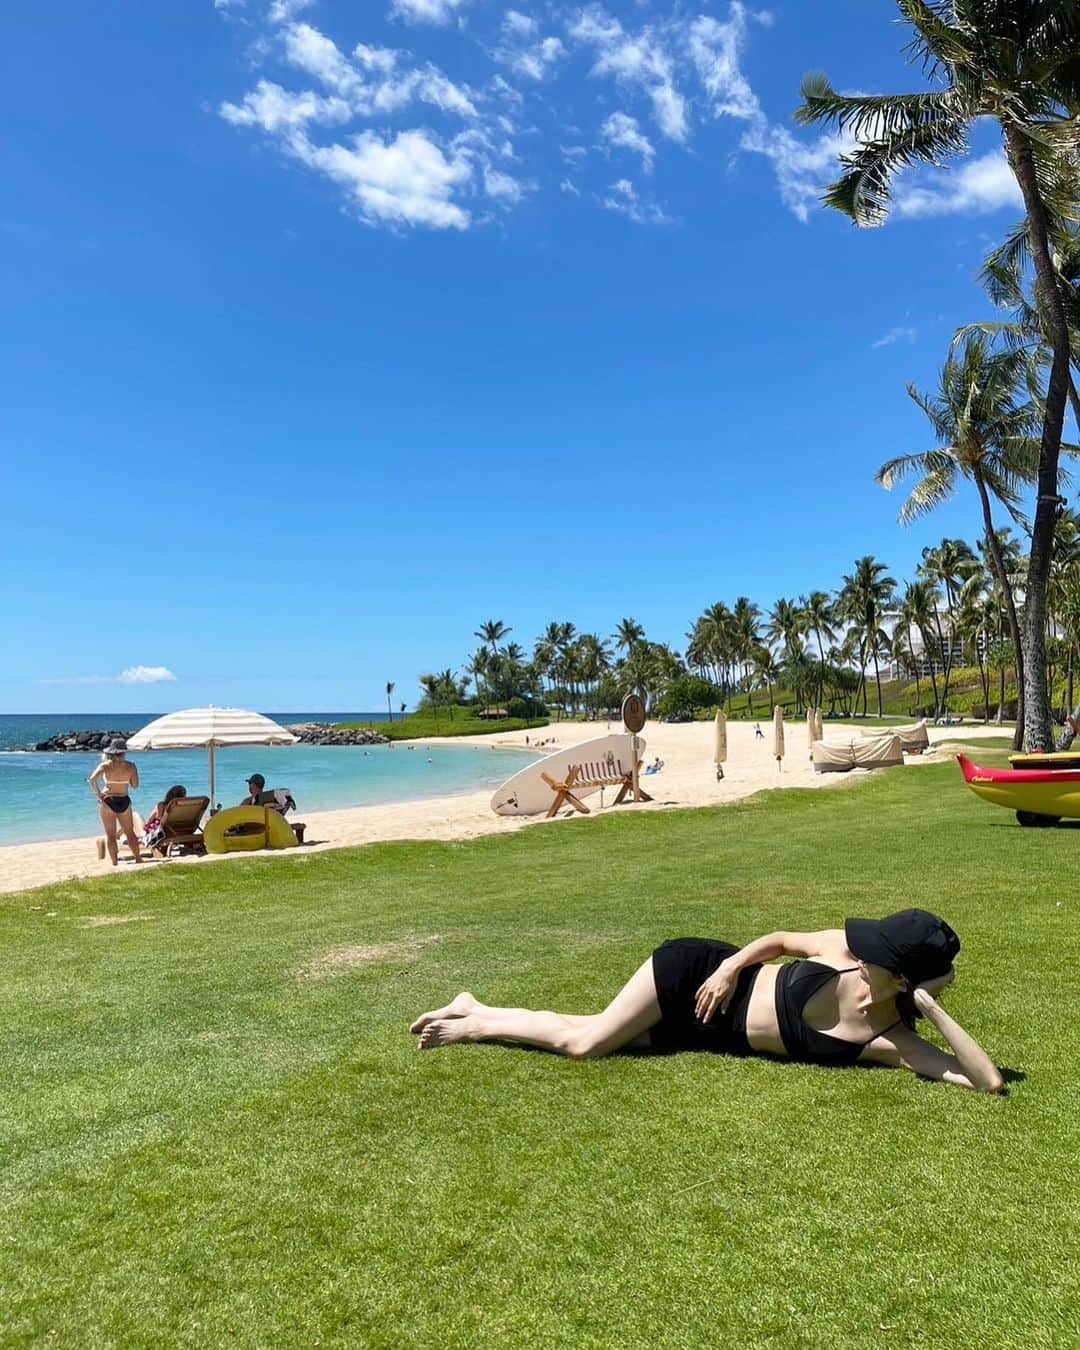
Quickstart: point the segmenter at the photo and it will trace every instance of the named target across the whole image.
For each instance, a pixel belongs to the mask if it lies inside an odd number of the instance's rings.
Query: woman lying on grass
[[[982,1048],[938,1005],[935,996],[955,978],[952,962],[961,945],[950,926],[925,910],[909,909],[880,920],[848,919],[843,928],[810,933],[774,932],[743,947],[693,938],[670,941],[657,948],[603,1012],[589,1016],[486,1006],[464,992],[446,1007],[423,1015],[411,1025],[422,1050],[463,1041],[496,1040],[541,1047],[575,1058],[596,1058],[624,1049],[701,1050],[737,1056],[767,1054],[820,1065],[871,1063],[908,1068],[920,1075],[978,1091],[1000,1092],[1003,1078]],[[952,1056],[923,1039],[914,1030],[917,1015],[923,1014],[950,1044]],[[799,959],[782,966],[764,964],[782,955]]]

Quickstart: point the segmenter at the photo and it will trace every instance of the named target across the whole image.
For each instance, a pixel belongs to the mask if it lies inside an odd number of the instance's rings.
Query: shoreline
[[[786,723],[786,752],[780,772],[772,758],[772,724],[763,725],[764,737],[756,740],[752,723],[728,723],[728,756],[724,779],[717,783],[712,758],[714,728],[711,721],[673,724],[647,724],[642,734],[646,764],[657,756],[665,762],[661,773],[643,777],[643,784],[657,800],[632,806],[634,812],[723,805],[770,789],[839,787],[861,781],[870,771],[857,770],[844,774],[814,774],[804,722]],[[296,818],[307,822],[307,841],[295,856],[372,843],[407,840],[456,841],[541,825],[556,826],[565,817],[501,817],[490,810],[491,788],[318,811],[297,810]],[[130,859],[116,868],[96,858],[96,834],[73,838],[0,846],[0,895],[13,895],[43,885],[130,874],[135,865]],[[538,729],[556,741],[544,749],[553,752],[605,734],[607,722],[561,723]],[[1001,727],[963,724],[958,726],[928,728],[932,748],[958,737],[986,739],[1007,734]],[[146,863],[146,871],[177,865],[190,866],[283,855],[270,849]],[[508,733],[496,743],[488,735],[452,737],[456,743],[530,753],[538,748],[523,741],[532,731]],[[842,731],[851,734],[850,724],[831,724],[826,727],[826,740],[843,740]],[[593,816],[615,809],[592,798],[588,802]],[[445,745],[445,738],[429,737],[412,742],[418,746]],[[941,762],[940,754],[929,753],[924,762]],[[921,762],[915,757],[904,768]]]

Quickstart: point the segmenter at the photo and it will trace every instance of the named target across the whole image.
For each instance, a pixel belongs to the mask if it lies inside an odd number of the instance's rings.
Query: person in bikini
[[[728,943],[691,938],[668,941],[656,949],[602,1013],[588,1016],[486,1006],[464,991],[444,1008],[422,1015],[410,1027],[424,1050],[459,1042],[492,1040],[542,1047],[573,1058],[596,1058],[625,1049],[662,1051],[697,1050],[736,1056],[759,1054],[832,1067],[864,1063],[907,1068],[924,1077],[978,1091],[1001,1092],[1003,1077],[981,1046],[942,1009],[936,997],[954,978],[953,961],[961,946],[949,924],[922,909],[910,909],[879,920],[850,918],[842,928],[811,932],[773,932],[741,948]],[[914,1026],[920,1014],[933,1024],[950,1046],[951,1055],[919,1036]],[[797,958],[784,965],[768,964],[783,956]]]
[[[138,766],[126,759],[126,744],[121,738],[114,738],[103,751],[103,759],[87,780],[98,799],[100,817],[105,833],[106,848],[112,865],[116,867],[118,860],[117,830],[122,829],[137,864],[142,861],[137,831],[133,817],[130,792],[139,786]]]

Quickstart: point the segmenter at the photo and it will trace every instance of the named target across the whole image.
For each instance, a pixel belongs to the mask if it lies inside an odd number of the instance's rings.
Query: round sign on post
[[[646,721],[646,711],[644,701],[637,694],[630,694],[625,697],[621,706],[621,712],[623,723],[627,730],[635,735],[643,729]]]
[[[631,775],[633,796],[634,800],[640,802],[643,797],[639,782],[638,744],[637,733],[641,731],[646,721],[646,711],[644,702],[637,694],[629,694],[624,699],[621,707],[622,719],[627,731],[631,733]]]

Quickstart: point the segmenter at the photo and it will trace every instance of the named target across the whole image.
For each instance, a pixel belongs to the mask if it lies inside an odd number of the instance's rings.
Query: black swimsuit
[[[888,1027],[865,1041],[853,1042],[818,1031],[807,1024],[802,1015],[806,1004],[815,993],[833,978],[858,968],[852,967],[841,970],[810,960],[799,960],[780,967],[775,987],[775,1005],[781,1038],[790,1059],[800,1062],[827,1065],[848,1065],[856,1062],[865,1047],[900,1024],[903,1019],[898,1019]]]
[[[115,814],[121,815],[127,811],[131,805],[131,800],[129,795],[116,796],[104,796],[102,800]]]
[[[717,1012],[708,1024],[695,1017],[696,991],[724,960],[741,950],[732,944],[693,938],[668,941],[654,951],[652,958],[654,978],[663,1019],[649,1030],[650,1046],[660,1051],[697,1050],[740,1056],[753,1053],[745,1035],[746,1013],[751,991],[760,963],[742,970],[726,1012]]]
[[[747,967],[740,972],[728,1009],[706,1023],[695,1017],[696,991],[724,960],[741,950],[732,944],[692,938],[668,941],[655,950],[651,960],[662,1018],[649,1032],[651,1046],[659,1051],[698,1050],[737,1056],[755,1054],[746,1036],[746,1017],[751,993],[761,962]],[[805,1023],[802,1014],[808,1000],[830,979],[846,972],[812,961],[795,961],[780,967],[775,988],[775,1003],[781,1038],[789,1057],[797,1062],[831,1065],[853,1065],[867,1045],[899,1024],[902,1019],[863,1042],[852,1042],[817,1031]]]

